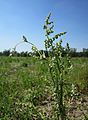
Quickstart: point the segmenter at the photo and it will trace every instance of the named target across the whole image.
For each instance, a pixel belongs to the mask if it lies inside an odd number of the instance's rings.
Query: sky
[[[0,0],[0,51],[7,50],[14,47],[17,43],[21,41],[23,35],[27,37],[28,41],[32,42],[34,44],[40,49],[44,49],[44,40],[46,39],[45,36],[45,31],[43,30],[43,26],[45,22],[45,19],[50,12],[52,13],[51,18],[51,20],[53,20],[55,26],[54,30],[56,35],[56,33],[67,31],[66,32],[68,33],[62,38],[63,40],[63,45],[64,47],[67,42],[69,43],[71,48],[77,48],[79,52],[82,48],[88,48],[88,0]],[[30,51],[32,46],[25,43],[18,46],[17,51]]]

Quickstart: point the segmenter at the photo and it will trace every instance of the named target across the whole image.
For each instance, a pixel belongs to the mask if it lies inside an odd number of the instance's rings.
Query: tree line
[[[13,53],[9,50],[5,50],[1,52],[0,51],[0,56],[11,56],[24,57],[30,57],[36,55],[34,56],[39,56],[39,53],[37,52],[27,52],[29,51],[23,52],[25,51],[20,52],[14,51],[14,53]],[[82,52],[77,52],[77,49],[75,48],[71,48],[69,53],[71,57],[88,57],[88,48],[86,49],[87,48],[83,48]],[[52,50],[50,51],[40,50],[40,53],[43,54],[44,53],[47,58],[51,52],[52,54]],[[63,48],[62,52],[63,50],[63,57],[66,53],[66,52]]]

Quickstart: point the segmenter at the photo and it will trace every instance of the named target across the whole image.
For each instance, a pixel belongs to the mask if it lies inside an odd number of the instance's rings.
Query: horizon
[[[88,10],[87,8],[88,4],[88,0],[53,0],[55,1],[49,0],[43,0],[45,1],[37,0],[27,0],[23,1],[19,0],[20,1],[16,0],[10,1],[12,0],[5,1],[7,0],[1,0],[0,3],[0,35],[1,33],[0,40],[0,51],[4,51],[5,49],[7,50],[12,48],[23,39],[22,38],[23,35],[27,37],[28,41],[29,41],[36,45],[40,50],[43,49],[44,49],[44,40],[46,39],[44,34],[45,32],[43,29],[43,24],[44,26],[45,19],[50,12],[52,13],[51,18],[51,20],[53,20],[55,27],[54,29],[55,33],[56,34],[60,32],[67,32],[67,34],[60,38],[64,39],[63,40],[63,45],[64,47],[67,42],[69,43],[71,48],[77,48],[78,52],[79,51],[84,48],[88,48],[88,21]],[[25,51],[31,51],[31,46],[30,46],[26,44],[21,44],[17,49],[18,52]]]

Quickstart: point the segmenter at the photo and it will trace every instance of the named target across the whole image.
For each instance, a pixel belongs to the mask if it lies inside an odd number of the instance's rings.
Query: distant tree
[[[88,57],[88,48],[83,48],[83,55],[84,57]]]
[[[70,53],[71,57],[77,57],[77,49],[75,48],[70,48]]]
[[[88,52],[88,48],[83,48],[83,52]]]
[[[24,52],[23,50],[20,54],[21,57],[24,57]]]
[[[9,56],[10,54],[10,50],[4,50],[2,54],[5,56]]]
[[[0,56],[4,55],[2,54],[4,53],[0,52]]]
[[[76,52],[78,50],[75,48],[70,48],[70,52]]]

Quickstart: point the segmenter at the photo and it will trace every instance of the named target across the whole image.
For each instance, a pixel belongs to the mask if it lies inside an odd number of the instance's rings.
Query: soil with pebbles
[[[68,115],[71,120],[88,120],[88,95],[82,94],[81,94],[79,99],[75,99],[75,98],[69,101],[68,105],[69,103],[69,106],[67,112]]]
[[[66,101],[66,107],[67,105],[66,113],[69,119],[70,120],[88,120],[88,94],[80,94],[79,98],[75,98],[67,100]],[[52,98],[53,97],[48,97],[50,98],[44,101],[42,101],[40,109],[44,109],[42,110],[45,111],[46,116],[52,119],[52,115],[54,111],[52,113],[52,105],[54,101]]]

